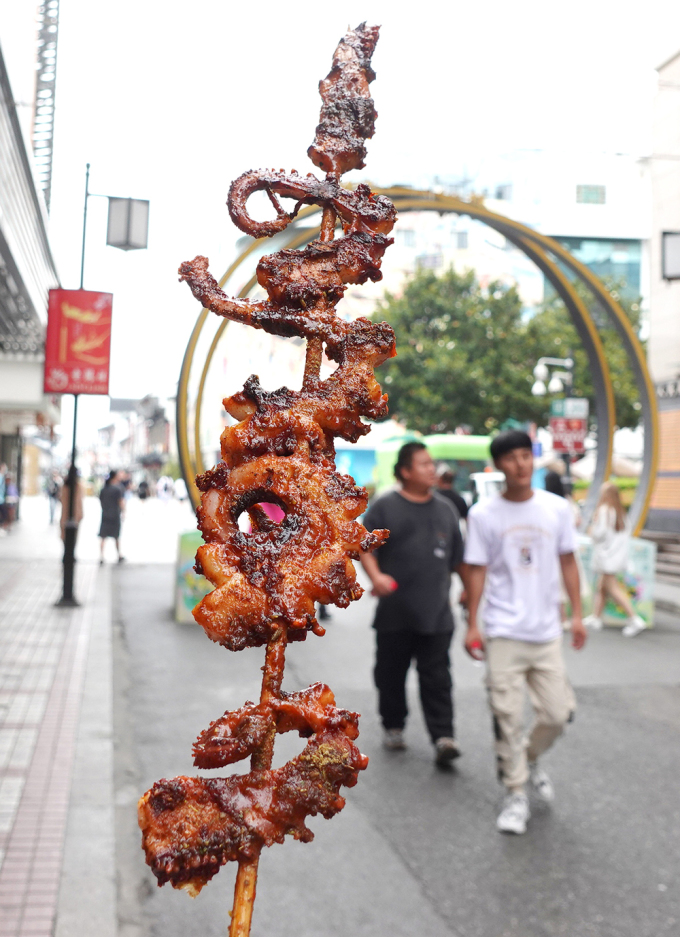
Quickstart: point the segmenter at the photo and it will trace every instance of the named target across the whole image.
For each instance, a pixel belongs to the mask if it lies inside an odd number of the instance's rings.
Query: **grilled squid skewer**
[[[161,886],[167,882],[195,896],[228,860],[238,863],[230,936],[248,937],[261,850],[290,836],[306,843],[314,837],[304,820],[318,814],[330,818],[345,806],[340,788],[354,786],[369,760],[357,749],[358,714],[337,708],[331,689],[320,683],[294,694],[281,691],[287,644],[325,633],[315,616],[316,602],[344,607],[361,595],[352,560],[384,543],[388,530],[367,531],[358,520],[368,504],[366,491],[334,468],[335,437],[355,441],[370,430],[362,418],[385,417],[387,404],[373,369],[396,353],[392,329],[385,323],[341,321],[334,312],[348,285],[380,280],[380,265],[396,216],[393,204],[360,185],[353,191],[340,187],[339,176],[348,169],[361,168],[376,116],[368,87],[374,76],[369,64],[379,30],[363,25],[347,33],[337,48],[330,73],[319,86],[324,106],[309,157],[328,174],[325,179],[269,170],[248,171],[231,185],[228,204],[231,218],[242,231],[254,237],[271,236],[287,227],[301,204],[317,204],[323,210],[320,237],[301,250],[283,250],[260,259],[256,275],[268,298],[261,302],[230,298],[219,287],[204,256],[182,264],[178,273],[204,307],[218,315],[274,334],[306,339],[307,349],[302,389],[265,391],[255,374],[223,404],[237,422],[222,432],[220,464],[196,479],[202,497],[197,516],[205,543],[197,552],[196,567],[215,587],[194,609],[194,617],[212,640],[232,651],[267,645],[260,700],[223,715],[200,734],[194,746],[194,764],[210,770],[251,757],[251,772],[226,778],[182,777],[157,782],[139,801],[139,820],[146,859]],[[271,769],[275,735],[293,730],[309,740],[304,750],[281,768]],[[267,191],[277,216],[270,222],[256,222],[247,211],[247,199],[256,191]],[[325,381],[319,377],[323,351],[338,367]],[[260,505],[268,502],[284,513],[277,524]],[[249,514],[250,533],[240,530],[239,516]],[[289,213],[280,199],[296,200]]]

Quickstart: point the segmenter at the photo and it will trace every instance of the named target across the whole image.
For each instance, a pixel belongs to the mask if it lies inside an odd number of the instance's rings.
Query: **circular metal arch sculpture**
[[[432,211],[469,216],[486,224],[500,233],[532,260],[550,282],[564,303],[586,351],[596,394],[596,413],[599,439],[607,442],[598,446],[596,469],[584,510],[586,523],[594,508],[600,486],[610,475],[615,414],[613,387],[601,340],[590,311],[561,267],[568,268],[604,312],[620,338],[638,386],[645,431],[642,475],[629,515],[633,533],[637,534],[643,527],[655,480],[658,461],[658,418],[655,389],[648,371],[643,349],[625,313],[597,277],[556,241],[520,223],[486,209],[480,200],[464,201],[458,197],[400,187],[373,190],[391,199],[400,213],[414,211]],[[194,477],[205,470],[200,445],[200,425],[204,387],[213,357],[229,320],[223,320],[217,328],[201,368],[192,422],[189,411],[189,383],[199,340],[208,316],[204,308],[199,315],[188,343],[181,370],[177,398],[177,434],[180,465],[194,508],[200,503]],[[320,211],[315,205],[302,209],[283,234],[254,241],[245,248],[223,275],[219,283],[221,289],[248,258],[270,248],[273,240],[277,249],[301,247],[318,236],[319,226],[301,228],[299,222]],[[238,294],[245,298],[257,283],[254,273]],[[188,427],[193,421],[193,433]]]

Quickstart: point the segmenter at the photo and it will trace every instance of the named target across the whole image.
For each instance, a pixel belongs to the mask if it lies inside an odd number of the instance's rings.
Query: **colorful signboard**
[[[112,294],[81,290],[54,289],[49,291],[48,320],[45,351],[44,382],[44,393],[106,395],[109,391],[109,375],[112,310]]]
[[[550,428],[553,438],[553,448],[555,452],[576,453],[585,453],[585,440],[588,430],[587,419],[556,417],[551,417],[549,423]]]
[[[645,539],[631,538],[628,563],[624,573],[616,576],[627,593],[635,613],[643,618],[648,628],[654,625],[654,597],[656,554],[656,544]],[[590,595],[583,602],[584,615],[590,614],[592,607],[592,600],[598,576],[592,569],[593,544],[589,536],[579,535],[579,548],[586,581],[590,588]],[[622,626],[628,623],[624,611],[609,599],[603,613],[604,625]]]
[[[194,623],[192,611],[205,595],[212,591],[214,587],[201,575],[197,574],[194,568],[196,553],[199,547],[205,543],[199,531],[193,530],[181,534],[179,539],[175,586],[175,618],[178,623]]]

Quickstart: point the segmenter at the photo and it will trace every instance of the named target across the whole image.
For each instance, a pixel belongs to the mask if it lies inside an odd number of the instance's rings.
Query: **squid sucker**
[[[232,651],[266,645],[260,701],[221,716],[199,735],[193,749],[195,766],[211,770],[251,757],[251,772],[226,778],[182,777],[157,782],[139,801],[139,820],[146,859],[161,886],[167,882],[195,896],[226,861],[238,862],[230,937],[246,937],[250,930],[259,856],[263,847],[282,842],[286,834],[307,843],[314,837],[304,822],[307,816],[333,817],[345,804],[339,788],[354,786],[369,760],[357,749],[358,714],[336,708],[332,691],[322,683],[291,694],[282,690],[286,644],[325,633],[315,617],[316,602],[344,607],[362,595],[352,560],[384,543],[390,531],[367,531],[358,520],[368,504],[366,490],[335,470],[334,438],[355,441],[371,429],[362,418],[377,419],[387,415],[387,403],[373,369],[396,354],[393,330],[386,322],[340,320],[334,311],[348,285],[381,280],[380,264],[397,216],[393,204],[361,184],[350,190],[339,183],[343,172],[362,168],[376,116],[368,85],[375,77],[370,64],[379,29],[362,24],[339,41],[329,75],[320,83],[322,115],[308,156],[326,177],[271,170],[249,170],[231,185],[228,201],[230,218],[241,231],[255,238],[274,236],[292,222],[302,204],[322,208],[320,236],[301,250],[282,250],[259,260],[256,278],[268,296],[263,302],[231,298],[221,290],[201,255],[179,267],[180,276],[203,306],[218,315],[281,336],[307,339],[306,361],[301,389],[264,390],[255,374],[223,406],[236,422],[221,433],[221,462],[195,480],[202,496],[197,516],[205,544],[198,549],[196,567],[215,587],[194,610],[194,617],[210,639]],[[271,769],[275,736],[293,730],[309,740],[302,753],[281,768]],[[272,221],[257,222],[250,217],[246,202],[255,191],[265,191],[276,212]],[[323,351],[337,366],[326,380],[319,378]],[[276,505],[283,517],[277,524],[265,506]],[[242,531],[238,518],[246,511],[251,531]],[[288,212],[279,199],[295,201]]]

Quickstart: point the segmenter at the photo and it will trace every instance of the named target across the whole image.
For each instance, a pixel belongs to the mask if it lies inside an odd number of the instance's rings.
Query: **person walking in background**
[[[571,480],[562,478],[555,470],[548,470],[545,476],[545,490],[565,499],[570,509],[575,529],[579,530],[581,523],[581,514],[579,506],[571,495]],[[578,548],[574,554],[578,569],[582,603],[589,596],[590,591]],[[568,630],[570,626],[566,618],[567,613],[566,608],[568,597],[562,578],[560,576],[560,612],[564,630]]]
[[[167,504],[172,497],[174,488],[172,479],[169,476],[163,475],[158,480],[156,484],[157,497],[162,502]]]
[[[75,493],[73,518],[78,526],[82,521],[84,511],[83,508],[83,493],[82,486],[77,468],[73,465],[71,465],[60,491],[61,508],[60,529],[62,542],[65,538],[65,532],[66,524],[69,518],[69,504],[71,480],[75,486]],[[77,539],[78,527],[76,529],[76,537]]]
[[[565,491],[562,479],[558,472],[549,469],[546,473],[544,482],[545,490],[560,497],[565,497]]]
[[[5,521],[7,508],[6,501],[6,486],[7,466],[4,462],[0,464],[0,536],[6,536],[7,532],[5,528]]]
[[[451,501],[454,504],[461,519],[467,519],[468,507],[467,503],[460,493],[456,490],[454,486],[456,475],[449,467],[446,463],[441,463],[437,469],[437,493]]]
[[[403,732],[407,717],[406,676],[414,658],[418,669],[420,697],[427,728],[435,748],[435,762],[441,766],[447,765],[460,754],[454,732],[454,718],[449,650],[454,630],[454,623],[449,597],[451,572],[458,569],[462,560],[462,540],[457,512],[451,503],[433,492],[436,480],[435,464],[423,443],[413,442],[401,446],[394,472],[401,486],[373,502],[362,521],[368,530],[389,528],[390,538],[372,554],[362,554],[361,561],[373,585],[373,592],[379,599],[373,624],[376,631],[376,659],[374,676],[379,698],[379,710],[385,732],[383,745],[392,751],[406,748]]]
[[[554,785],[537,759],[558,739],[575,708],[575,699],[567,677],[562,654],[562,631],[559,610],[559,568],[572,606],[572,644],[577,650],[585,645],[586,632],[582,622],[578,571],[575,558],[577,543],[570,510],[566,500],[541,489],[532,490],[533,459],[531,438],[524,432],[513,430],[498,434],[491,442],[491,453],[495,466],[506,475],[506,491],[474,505],[469,512],[464,576],[468,605],[468,629],[464,647],[475,660],[486,656],[489,700],[493,716],[499,776],[507,792],[496,826],[500,832],[523,834],[531,814],[525,787],[529,780],[537,796],[548,802],[554,799]],[[536,720],[527,740],[524,725],[525,688],[528,692]],[[486,583],[483,638],[479,623],[479,609]]]
[[[626,522],[626,517],[618,489],[613,483],[607,482],[602,487],[597,505],[589,531],[594,544],[592,562],[594,571],[600,575],[595,592],[593,614],[586,619],[586,625],[595,630],[600,630],[603,625],[602,616],[608,596],[624,610],[628,620],[621,633],[627,637],[633,637],[641,633],[646,627],[644,620],[635,613],[629,597],[624,588],[616,578],[617,574],[625,572],[629,556],[630,536]]]
[[[50,525],[54,523],[57,505],[60,499],[60,493],[61,487],[56,472],[52,472],[46,486],[46,492],[48,497]]]
[[[5,477],[5,515],[3,523],[6,530],[10,530],[16,519],[17,506],[19,502],[19,494],[17,486],[12,477],[8,472]]]
[[[109,474],[100,495],[102,514],[99,536],[101,540],[100,545],[100,565],[104,565],[104,557],[105,539],[114,538],[119,563],[125,559],[121,554],[119,542],[121,523],[124,507],[125,492],[119,482],[121,476],[120,472],[113,470]]]

